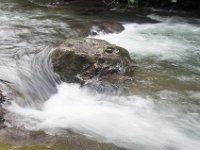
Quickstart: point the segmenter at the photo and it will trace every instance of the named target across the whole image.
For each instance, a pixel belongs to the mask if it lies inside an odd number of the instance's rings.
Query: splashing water
[[[199,140],[200,134],[195,131],[199,131],[200,127],[198,120],[200,114],[194,113],[184,112],[184,108],[178,108],[181,110],[172,110],[175,108],[163,109],[161,108],[166,106],[163,104],[159,105],[155,104],[153,100],[149,98],[143,98],[139,96],[120,97],[116,96],[97,95],[93,95],[86,89],[79,88],[79,85],[62,83],[62,84],[58,86],[58,93],[52,96],[49,100],[45,102],[41,110],[37,110],[30,108],[23,108],[15,104],[11,105],[8,109],[17,113],[25,117],[18,120],[21,124],[19,125],[25,125],[25,128],[35,130],[35,129],[58,128],[70,128],[77,132],[86,134],[98,139],[104,140],[107,142],[113,142],[122,146],[133,148],[144,149],[148,148],[149,150],[158,149],[172,149],[183,150],[194,149],[200,146]]]
[[[55,46],[54,41],[59,42],[67,37],[65,34],[70,31],[68,22],[72,21],[73,16],[67,16],[67,20],[65,23],[66,16],[59,15],[59,10],[54,11],[51,7],[48,13],[45,8],[36,8],[31,11],[27,10],[18,10],[19,6],[14,2],[3,1],[0,5],[0,38],[1,36],[0,47],[0,79],[10,82],[7,90],[11,89],[17,94],[9,95],[14,100],[11,105],[5,106],[7,110],[18,114],[18,117],[12,122],[11,126],[25,127],[27,129],[32,130],[64,128],[72,130],[79,133],[88,135],[98,140],[109,142],[132,149],[145,150],[197,150],[200,146],[200,91],[200,52],[200,36],[199,20],[194,18],[163,17],[154,15],[147,16],[162,22],[154,24],[143,24],[131,23],[125,24],[125,31],[119,34],[100,35],[96,37],[124,47],[128,49],[132,57],[137,60],[139,66],[136,75],[136,81],[130,89],[132,89],[132,96],[123,96],[100,94],[92,92],[86,88],[81,88],[76,84],[60,83],[59,78],[53,73],[49,57],[51,53],[50,49]],[[58,15],[62,19],[56,19]],[[15,16],[12,11],[15,10]],[[78,19],[73,20],[75,23]],[[49,48],[45,48],[48,44]]]
[[[115,44],[119,45],[129,50],[130,53],[132,53],[138,57],[141,56],[142,58],[149,57],[153,56],[155,60],[156,59],[166,60],[179,61],[183,62],[193,53],[199,55],[199,46],[200,46],[199,42],[200,28],[197,26],[185,23],[179,22],[173,22],[173,20],[178,20],[170,18],[165,20],[165,22],[154,24],[140,24],[134,23],[125,25],[125,29],[122,33],[118,34],[102,35],[96,36],[95,38],[103,39]],[[198,63],[200,62],[199,57],[193,59],[198,59]]]

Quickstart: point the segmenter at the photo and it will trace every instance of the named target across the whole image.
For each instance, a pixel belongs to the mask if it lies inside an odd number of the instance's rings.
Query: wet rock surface
[[[33,2],[32,3],[44,6],[53,7],[61,7],[68,8],[70,5],[70,8],[78,9],[76,8],[90,9],[92,7],[96,7],[98,9],[102,9],[100,10],[104,9],[104,5],[101,1],[97,0],[86,0],[88,1],[82,0],[32,0],[29,2]]]
[[[90,35],[106,34],[113,33],[119,33],[123,31],[124,29],[123,25],[121,23],[113,21],[105,21],[103,22],[97,22],[87,23],[83,25],[84,24],[77,24],[72,26],[72,30],[73,29],[78,33],[78,37],[86,37]]]
[[[93,35],[97,35],[99,31],[100,32],[103,32],[104,34],[113,33],[119,33],[123,31],[124,29],[123,25],[117,22],[108,21],[106,22],[98,23],[95,25],[93,25],[90,31],[91,34]]]
[[[132,79],[134,71],[137,68],[133,60],[131,60],[130,56],[127,50],[118,46],[114,45],[102,40],[86,38],[84,39],[70,39],[65,41],[61,46],[54,50],[51,57],[54,70],[60,77],[63,81],[71,83],[76,83],[87,84],[96,81],[100,81],[103,83],[109,83],[113,84],[121,82]]]
[[[5,113],[3,107],[2,109],[2,104],[5,100],[5,98],[2,93],[2,91],[0,91],[0,129],[4,128],[5,127],[4,122],[5,121],[3,117],[4,113]]]

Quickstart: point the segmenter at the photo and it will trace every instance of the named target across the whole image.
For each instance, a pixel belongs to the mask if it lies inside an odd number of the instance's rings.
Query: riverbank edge
[[[10,128],[9,127],[3,130],[0,130],[0,150],[128,150],[128,149],[117,147],[116,145],[109,143],[104,142],[100,142],[94,141],[96,140],[91,138],[93,137],[88,137],[85,135],[78,134],[73,132],[69,130],[57,130],[57,134],[49,134],[43,131],[29,131],[20,129]],[[58,133],[62,132],[62,134]]]

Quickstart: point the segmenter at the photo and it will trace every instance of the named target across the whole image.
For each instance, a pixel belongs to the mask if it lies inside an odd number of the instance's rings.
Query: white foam
[[[193,123],[196,121],[193,117],[193,122],[189,122],[183,126],[179,126],[181,123],[181,114],[178,112],[160,112],[159,107],[155,105],[152,99],[136,96],[124,97],[100,95],[96,94],[91,94],[89,90],[80,88],[79,85],[62,83],[62,84],[58,86],[58,93],[52,96],[49,100],[44,103],[42,110],[36,110],[32,108],[23,108],[14,103],[8,109],[24,116],[17,121],[17,125],[23,126],[29,129],[69,128],[75,131],[108,141],[123,146],[132,148],[137,147],[138,149],[163,150],[172,148],[175,150],[192,150],[200,146],[199,139],[200,141],[200,135],[195,138],[181,131],[184,130],[191,130],[191,132],[200,129],[199,124],[194,128]],[[176,117],[180,114],[180,118]]]
[[[116,44],[125,48],[137,58],[140,57],[144,58],[149,57],[153,57],[160,60],[181,61],[181,62],[187,60],[188,56],[189,55],[200,48],[199,39],[200,32],[200,28],[189,24],[183,23],[182,24],[178,23],[170,23],[162,22],[164,23],[150,24],[139,24],[133,23],[124,25],[125,29],[124,31],[118,34],[99,35],[92,38],[103,39],[111,43]]]

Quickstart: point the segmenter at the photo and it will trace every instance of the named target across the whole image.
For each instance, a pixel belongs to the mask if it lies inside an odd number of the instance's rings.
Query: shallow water
[[[101,141],[112,142],[118,145],[137,150],[194,150],[200,147],[200,56],[200,20],[196,18],[176,17],[163,17],[153,14],[146,17],[161,21],[160,23],[150,23],[140,24],[133,22],[134,18],[130,18],[129,22],[124,24],[125,30],[119,34],[100,35],[93,38],[100,38],[128,49],[132,58],[137,61],[138,68],[135,74],[135,83],[129,87],[129,96],[120,96],[116,95],[110,96],[93,92],[86,88],[81,88],[76,84],[61,83],[58,76],[53,73],[49,57],[51,51],[65,39],[74,35],[74,31],[70,28],[72,24],[90,22],[94,20],[108,20],[112,14],[108,13],[102,17],[98,17],[89,12],[82,14],[82,11],[78,12],[68,9],[64,9],[42,7],[32,4],[27,1],[13,0],[0,0],[0,35],[1,39],[0,44],[0,79],[7,81],[0,84],[4,92],[12,101],[11,105],[5,106],[8,110],[17,114],[14,121],[8,124],[12,126],[24,127],[29,130],[67,128],[69,128],[76,132],[87,135]],[[126,16],[123,22],[127,22]]]

